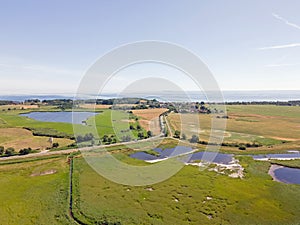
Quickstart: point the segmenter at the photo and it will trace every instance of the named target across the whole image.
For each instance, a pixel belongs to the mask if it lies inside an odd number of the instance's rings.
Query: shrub
[[[241,146],[237,149],[242,150],[246,150],[246,147],[245,146]]]
[[[190,140],[191,143],[195,143],[199,142],[199,137],[195,135],[192,135],[192,138]]]
[[[2,146],[0,146],[0,154],[1,156],[4,152],[4,147]]]
[[[147,131],[147,135],[148,137],[152,137],[153,135],[151,131],[149,131],[151,130]]]
[[[28,154],[32,152],[32,150],[29,146],[29,148],[25,148],[20,150],[19,153],[20,155],[24,155]]]
[[[180,131],[178,130],[176,130],[174,134],[174,138],[180,138]]]
[[[11,147],[7,148],[5,151],[5,155],[7,156],[11,156],[15,154],[15,149]]]
[[[55,142],[57,143],[53,143],[52,146],[52,148],[58,148],[59,147],[59,143]]]

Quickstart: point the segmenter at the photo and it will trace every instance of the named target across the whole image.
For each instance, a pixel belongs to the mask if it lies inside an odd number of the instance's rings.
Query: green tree
[[[141,132],[139,132],[138,135],[139,138],[142,139],[144,138],[144,134]]]
[[[7,156],[11,156],[15,154],[15,149],[11,147],[7,148],[5,151],[5,155]]]
[[[148,138],[153,136],[152,132],[150,131],[151,130],[147,131],[147,134]]]
[[[176,138],[180,138],[180,131],[178,130],[176,130],[174,134],[175,139]]]
[[[108,141],[108,135],[104,135],[102,138],[102,140],[104,143]]]
[[[56,148],[59,147],[59,143],[56,142],[52,144],[52,148]]]
[[[0,146],[0,154],[1,156],[4,152],[4,149],[6,149],[2,146]]]
[[[182,140],[186,140],[186,136],[183,132],[182,136]]]
[[[25,148],[20,150],[19,153],[20,155],[24,155],[28,154],[32,152],[32,150],[29,146],[29,148]]]
[[[192,135],[192,138],[190,140],[191,143],[195,143],[199,142],[199,137],[196,135]]]
[[[141,126],[139,125],[137,125],[137,130],[141,130]]]

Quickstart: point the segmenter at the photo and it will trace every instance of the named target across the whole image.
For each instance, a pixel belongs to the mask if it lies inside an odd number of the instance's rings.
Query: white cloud
[[[287,25],[300,30],[300,26],[296,24],[290,22],[286,19],[278,15],[279,14],[272,13],[273,17],[274,17],[279,20],[283,22]]]
[[[296,47],[300,47],[300,43],[290,43],[292,44],[280,45],[270,46],[266,47],[262,47],[257,50],[263,50],[278,49],[291,48]]]
[[[264,66],[267,67],[282,67],[291,66],[295,66],[300,65],[299,63],[283,63],[281,64],[269,64]]]

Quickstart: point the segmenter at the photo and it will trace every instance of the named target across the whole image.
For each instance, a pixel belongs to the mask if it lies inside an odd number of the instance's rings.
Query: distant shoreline
[[[250,91],[243,91],[239,90],[235,91],[225,90],[227,91],[220,91],[223,96],[223,100],[215,100],[207,98],[204,92],[196,91],[176,92],[178,91],[164,91],[149,93],[136,92],[116,93],[103,93],[99,96],[94,94],[86,94],[82,95],[82,99],[108,99],[131,98],[155,99],[161,102],[200,102],[202,101],[207,103],[218,102],[224,102],[229,105],[230,104],[270,104],[275,105],[276,103],[280,103],[286,105],[290,102],[300,101],[300,90],[272,90]],[[39,94],[30,94],[0,94],[0,100],[3,100],[19,102],[23,102],[28,99],[50,100],[57,99],[73,99],[78,94],[74,93],[61,93],[47,94],[43,93]],[[213,95],[213,92],[207,92],[209,95]]]

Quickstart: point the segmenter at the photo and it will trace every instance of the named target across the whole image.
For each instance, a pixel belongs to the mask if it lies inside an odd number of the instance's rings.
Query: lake
[[[273,178],[274,180],[285,183],[290,184],[300,184],[300,169],[296,168],[285,167],[285,166],[272,165],[270,168],[269,173]]]
[[[20,114],[20,116],[26,117],[40,121],[47,122],[59,122],[68,123],[79,124],[83,124],[83,121],[85,121],[90,117],[97,115],[99,113],[89,112],[68,112],[62,111],[60,112],[32,112],[28,113]]]

